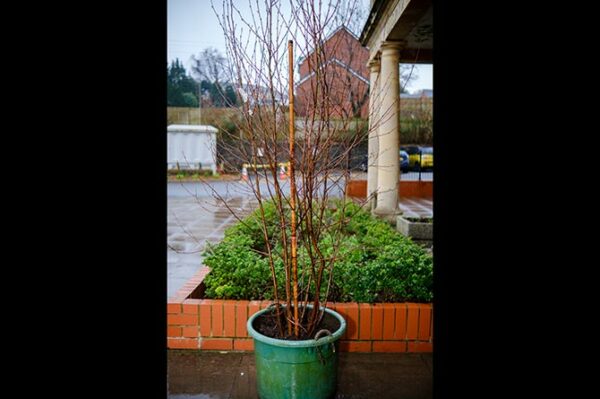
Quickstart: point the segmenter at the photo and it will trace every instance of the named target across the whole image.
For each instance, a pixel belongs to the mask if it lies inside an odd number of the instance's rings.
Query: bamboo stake
[[[288,44],[289,74],[289,134],[290,156],[290,197],[291,219],[291,260],[292,270],[293,292],[294,322],[294,333],[295,337],[299,337],[299,325],[300,321],[298,317],[298,287],[297,264],[297,246],[296,223],[296,205],[295,166],[294,143],[295,139],[294,122],[294,101],[293,84],[294,80],[293,55],[293,41],[289,39]]]

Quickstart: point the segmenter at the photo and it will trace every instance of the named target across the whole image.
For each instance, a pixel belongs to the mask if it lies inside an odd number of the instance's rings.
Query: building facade
[[[368,114],[369,92],[369,70],[367,66],[369,52],[352,32],[342,25],[326,37],[322,44],[321,51],[314,51],[299,61],[299,72],[300,78],[295,87],[295,107],[296,115],[300,117],[308,117],[315,113],[319,115],[321,110],[327,108],[329,115],[320,115],[323,118],[338,118],[359,117],[366,118]],[[326,100],[322,99],[316,91],[316,87],[328,87],[329,93]],[[327,107],[320,107],[320,101],[328,101]],[[322,79],[326,84],[317,85],[317,79]]]

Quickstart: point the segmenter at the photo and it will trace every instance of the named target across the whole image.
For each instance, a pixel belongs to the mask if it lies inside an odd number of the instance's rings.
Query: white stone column
[[[379,79],[381,89],[379,105],[379,116],[380,122],[378,131],[379,139],[378,174],[377,201],[376,207],[373,212],[385,219],[395,223],[396,216],[400,213],[398,208],[399,162],[399,68],[400,51],[403,42],[388,42],[382,43],[381,68]]]
[[[378,177],[377,161],[379,153],[378,137],[379,118],[378,105],[380,97],[379,94],[379,80],[380,62],[377,58],[367,64],[370,70],[369,114],[368,154],[367,190],[367,197],[369,205],[369,210],[373,210],[376,206],[377,181]]]

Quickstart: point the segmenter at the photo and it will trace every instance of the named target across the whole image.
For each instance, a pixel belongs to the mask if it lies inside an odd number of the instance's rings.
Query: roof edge
[[[367,43],[373,33],[374,28],[381,18],[381,12],[380,12],[385,1],[383,0],[375,0],[372,6],[360,36],[359,40],[363,46],[367,47]]]
[[[335,30],[331,32],[322,40],[320,44],[322,44],[328,41],[339,31],[343,29],[344,30],[349,33],[352,37],[358,41],[360,41],[359,37],[358,37],[349,29],[343,24],[340,24]],[[316,49],[314,49],[310,51],[306,57],[300,57],[297,62],[297,65],[299,65],[312,54],[315,50]]]

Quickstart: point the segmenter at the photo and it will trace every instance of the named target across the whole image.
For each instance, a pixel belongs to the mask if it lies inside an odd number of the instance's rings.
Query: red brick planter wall
[[[246,322],[251,315],[270,305],[272,301],[193,299],[188,298],[192,293],[197,292],[199,284],[208,272],[208,268],[203,268],[167,303],[167,347],[175,349],[228,350],[253,351],[253,340],[247,335]],[[328,307],[338,312],[346,319],[347,329],[340,341],[340,350],[354,352],[433,352],[432,336],[433,316],[431,304],[403,303],[370,304],[356,303],[328,303]]]
[[[399,196],[408,198],[413,197],[432,199],[433,197],[433,182],[429,181],[402,181],[401,179],[398,190]],[[346,195],[351,197],[366,198],[367,186],[367,180],[350,180],[346,186]]]

